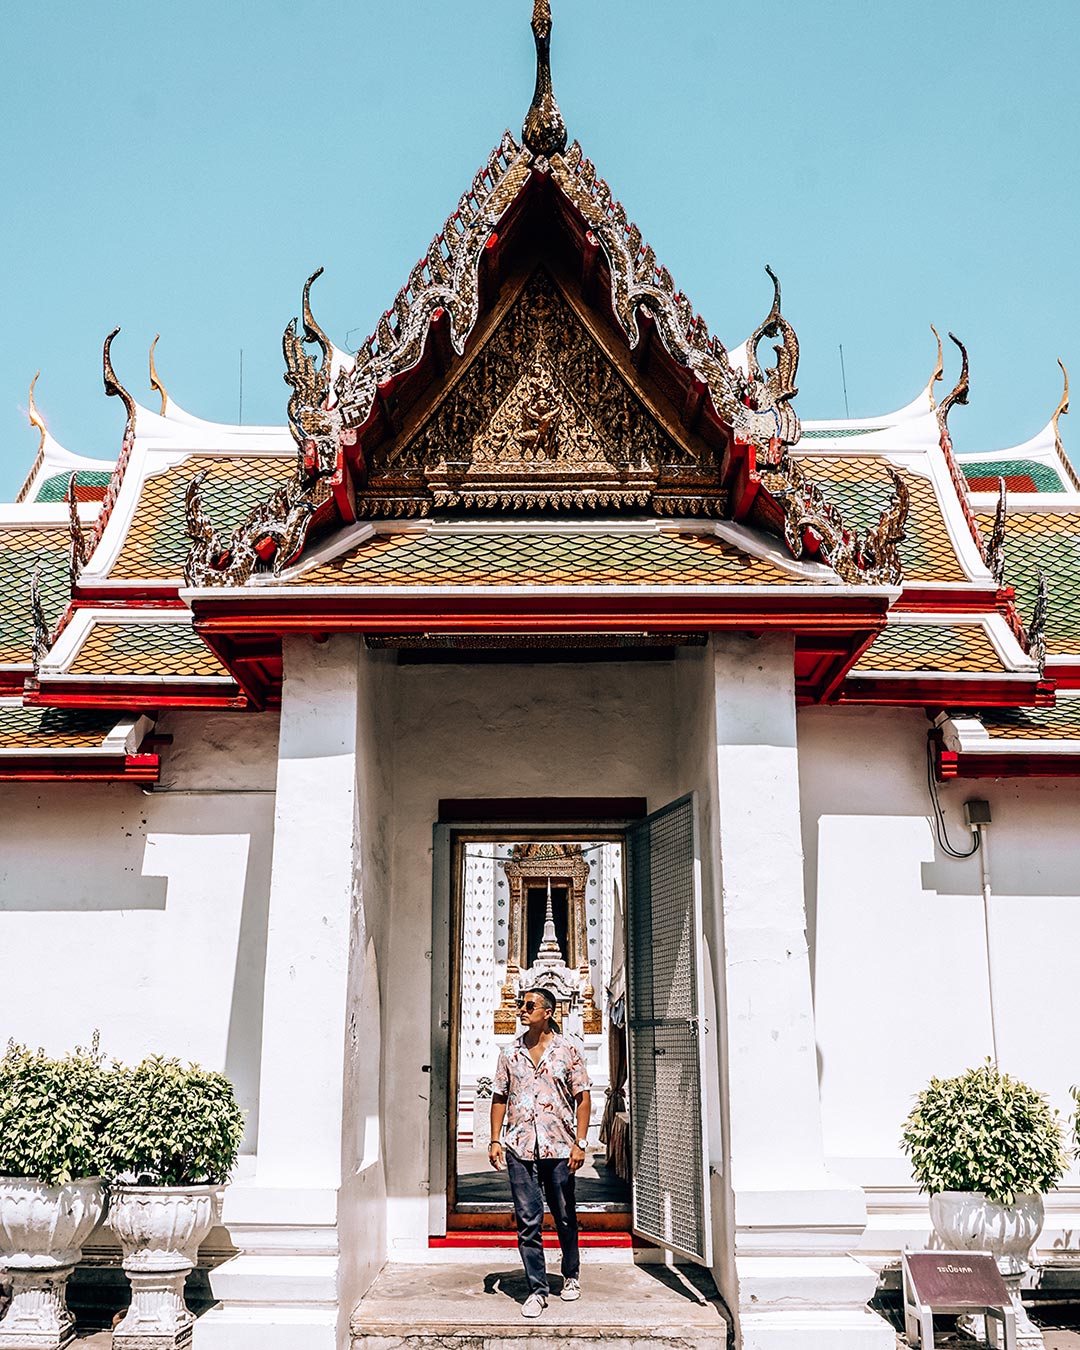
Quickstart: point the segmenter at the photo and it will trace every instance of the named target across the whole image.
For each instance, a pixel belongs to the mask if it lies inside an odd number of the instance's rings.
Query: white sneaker
[[[577,1301],[580,1297],[580,1286],[578,1278],[568,1278],[563,1280],[563,1285],[560,1297],[564,1301]]]
[[[522,1316],[526,1318],[539,1318],[546,1307],[547,1301],[543,1295],[534,1292],[530,1294],[522,1306]]]

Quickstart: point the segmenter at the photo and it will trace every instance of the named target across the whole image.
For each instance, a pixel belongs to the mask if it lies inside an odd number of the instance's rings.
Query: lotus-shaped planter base
[[[120,1240],[124,1253],[123,1266],[132,1287],[132,1304],[113,1334],[114,1350],[158,1350],[189,1345],[194,1318],[184,1302],[184,1282],[197,1261],[198,1249],[220,1216],[222,1187],[212,1185],[189,1187],[116,1187],[111,1198],[108,1225]]]
[[[0,1178],[0,1266],[6,1268],[12,1280],[12,1300],[0,1323],[0,1350],[59,1350],[74,1337],[74,1321],[66,1303],[66,1282],[81,1256],[81,1247],[100,1222],[104,1201],[103,1185],[99,1179],[77,1180],[62,1186],[48,1186],[32,1178]]]

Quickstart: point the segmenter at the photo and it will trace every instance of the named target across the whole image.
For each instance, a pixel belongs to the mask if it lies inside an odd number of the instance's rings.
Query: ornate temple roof
[[[119,781],[152,782],[158,778],[159,762],[158,755],[142,751],[151,722],[135,715],[122,716],[99,709],[68,710],[23,707],[20,698],[0,698],[0,781]]]
[[[0,693],[24,695],[27,717],[9,724],[39,756],[51,735],[59,753],[73,724],[41,713],[99,714],[104,745],[120,711],[272,705],[279,694],[283,632],[357,631],[378,647],[657,644],[697,641],[718,627],[793,632],[799,700],[983,709],[986,737],[1072,741],[1052,705],[1080,687],[1080,485],[1059,437],[1069,389],[1043,432],[1008,452],[956,456],[948,418],[969,397],[967,352],[955,387],[941,399],[942,351],[928,385],[904,408],[878,417],[801,422],[795,411],[799,345],[771,271],[772,303],[749,340],[730,351],[711,333],[576,142],[569,144],[547,67],[551,14],[536,3],[537,87],[520,142],[507,131],[355,356],[326,337],[312,312],[312,276],[282,343],[290,395],[283,426],[239,427],[204,421],[175,404],[150,361],[157,411],[137,403],[113,371],[108,337],[103,356],[104,388],[124,406],[124,433],[115,463],[74,456],[53,441],[30,397],[39,453],[19,500],[0,520]],[[776,364],[765,368],[758,352],[771,341]]]

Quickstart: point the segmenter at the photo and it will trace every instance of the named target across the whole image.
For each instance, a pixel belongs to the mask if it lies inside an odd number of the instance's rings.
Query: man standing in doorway
[[[591,1108],[590,1082],[584,1060],[576,1045],[561,1034],[552,1016],[557,1003],[548,989],[534,988],[523,992],[519,1001],[523,1032],[507,1050],[501,1050],[492,1089],[490,1162],[497,1171],[507,1166],[517,1224],[518,1243],[529,1291],[521,1311],[526,1318],[539,1317],[548,1303],[549,1287],[542,1241],[543,1212],[545,1195],[556,1226],[562,1254],[562,1300],[573,1301],[580,1297],[578,1227],[575,1203],[575,1175],[584,1162]],[[505,1145],[499,1140],[506,1121]]]

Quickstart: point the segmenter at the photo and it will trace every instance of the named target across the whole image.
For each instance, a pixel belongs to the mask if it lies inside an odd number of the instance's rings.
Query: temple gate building
[[[205,1255],[217,1304],[196,1323],[195,1350],[348,1347],[354,1309],[386,1263],[434,1264],[510,1224],[480,1165],[496,1048],[513,1035],[520,980],[546,970],[596,1081],[594,1134],[620,1142],[582,1181],[583,1225],[629,1261],[634,1235],[712,1272],[744,1348],[885,1349],[895,1333],[867,1304],[905,1246],[925,1242],[929,1220],[897,1141],[914,1092],[991,1054],[1066,1108],[1080,1060],[1065,1053],[1080,943],[1080,485],[1058,435],[1067,394],[1042,431],[1016,449],[957,456],[948,423],[967,396],[967,357],[950,393],[942,356],[910,405],[877,418],[801,421],[795,407],[799,344],[771,277],[761,325],[736,347],[713,336],[561,120],[546,65],[550,15],[537,0],[538,88],[521,140],[505,133],[362,348],[350,355],[319,328],[313,276],[283,343],[290,397],[282,427],[216,425],[181,409],[152,365],[153,407],[137,402],[104,346],[104,381],[126,418],[116,462],[88,460],[59,447],[31,399],[40,452],[17,502],[0,509],[1,1028],[58,1052],[98,1030],[110,1055],[177,1054],[228,1072],[248,1114],[244,1155]],[[1066,1268],[1080,1256],[1076,1175],[1048,1199],[1041,1257]],[[973,856],[962,809],[971,797],[990,802],[989,852]],[[993,969],[988,973],[980,861],[989,869]]]

